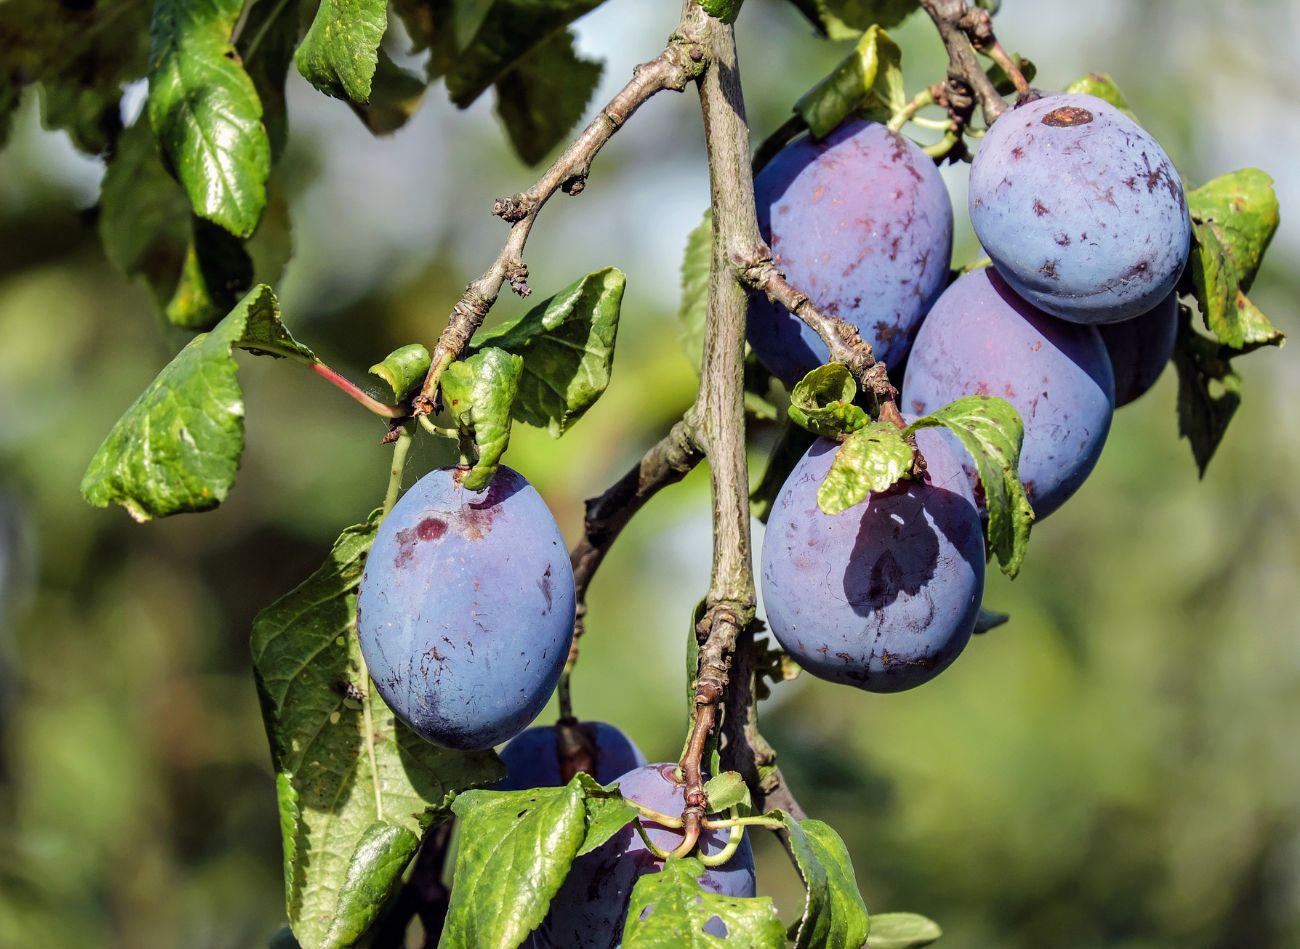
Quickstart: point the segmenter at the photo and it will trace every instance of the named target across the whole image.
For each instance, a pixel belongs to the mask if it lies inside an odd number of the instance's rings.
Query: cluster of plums
[[[1061,505],[1092,471],[1109,429],[1112,411],[1150,388],[1172,352],[1177,307],[1174,289],[1189,251],[1189,223],[1181,182],[1161,147],[1117,109],[1090,95],[1054,95],[1010,109],[986,134],[970,170],[970,217],[992,265],[949,282],[953,219],[948,193],[932,161],[915,144],[877,124],[851,120],[821,141],[799,140],[782,150],[756,179],[760,225],[786,275],[822,309],[853,324],[890,367],[905,365],[901,397],[903,413],[919,417],[969,393],[1001,396],[1018,408],[1026,427],[1019,471],[1040,520]],[[506,790],[561,784],[555,729],[529,728],[556,687],[573,638],[574,578],[560,531],[541,497],[520,474],[502,466],[484,491],[466,490],[461,467],[433,471],[408,490],[380,525],[359,590],[358,632],[368,670],[387,704],[419,734],[444,747],[477,751],[508,741]],[[799,461],[774,503],[763,546],[762,585],[768,624],[783,647],[811,674],[876,692],[898,691],[921,684],[951,663],[973,632],[983,591],[985,558],[978,479],[958,442],[940,430],[923,429],[916,436],[928,470],[833,517],[819,509],[816,493],[834,458],[836,442],[820,438]],[[617,942],[634,880],[661,865],[630,826],[598,849],[576,861],[546,920],[531,938],[536,946],[611,946]],[[619,782],[625,796],[661,813],[681,813],[682,793],[671,765],[649,765],[621,732],[596,726],[596,779]],[[757,298],[751,308],[749,344],[772,373],[791,385],[828,356],[819,339],[787,311]],[[704,887],[731,896],[754,895],[753,859],[746,843],[727,863],[704,874]],[[658,848],[672,850],[681,833],[642,821]],[[723,840],[706,833],[702,852],[721,851]]]
[[[783,272],[822,309],[855,325],[881,359],[904,366],[900,408],[908,417],[926,415],[963,396],[986,393],[1015,405],[1026,426],[1019,473],[1040,521],[1077,491],[1099,458],[1115,409],[1149,389],[1172,354],[1177,325],[1176,286],[1189,253],[1190,225],[1181,181],[1162,148],[1125,114],[1095,96],[1066,94],[1038,98],[1006,112],[988,131],[970,167],[969,212],[975,232],[993,264],[947,283],[953,219],[946,189],[931,160],[915,145],[875,123],[848,122],[822,141],[803,140],[786,147],[756,178],[760,222]],[[961,652],[974,629],[984,578],[980,488],[971,460],[951,436],[922,430],[917,443],[929,466],[924,481],[906,481],[834,517],[820,512],[816,492],[833,459],[836,444],[822,438],[800,461],[775,501],[763,547],[762,584],[769,626],[784,648],[814,675],[881,693],[910,688],[935,676]],[[764,299],[751,307],[750,346],[772,373],[791,385],[828,356],[819,339],[794,317]]]

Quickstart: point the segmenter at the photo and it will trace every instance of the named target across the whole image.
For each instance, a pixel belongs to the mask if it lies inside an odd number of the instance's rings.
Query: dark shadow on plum
[[[892,604],[902,592],[910,596],[918,594],[934,575],[939,553],[938,539],[924,515],[921,498],[909,496],[906,487],[873,497],[861,521],[843,578],[843,589],[850,607],[859,616],[868,616]],[[942,499],[935,496],[930,503],[942,504]],[[961,501],[960,497],[945,491],[951,498]],[[901,525],[894,520],[895,515],[903,520]],[[935,514],[942,516],[936,506]]]

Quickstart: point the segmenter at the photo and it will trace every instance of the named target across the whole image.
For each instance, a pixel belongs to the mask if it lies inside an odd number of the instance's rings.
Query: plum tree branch
[[[646,452],[642,459],[604,493],[587,501],[583,535],[571,552],[576,594],[576,613],[573,645],[558,687],[561,719],[573,718],[569,676],[578,657],[581,638],[585,630],[586,595],[595,573],[616,539],[629,521],[658,491],[684,478],[704,457],[688,419],[684,418],[674,424],[667,434]]]
[[[529,190],[495,201],[493,213],[511,224],[511,230],[501,251],[486,271],[467,287],[452,309],[451,315],[432,352],[432,363],[419,393],[411,402],[415,415],[426,415],[434,411],[439,380],[447,365],[458,359],[496,301],[503,285],[508,281],[512,290],[524,297],[529,294],[527,269],[522,256],[531,230],[543,206],[558,189],[574,196],[583,190],[594,157],[640,106],[660,92],[670,90],[681,92],[703,69],[704,49],[681,29],[685,18],[658,57],[634,68],[633,76]]]
[[[918,0],[934,23],[945,46],[949,58],[946,103],[955,116],[968,116],[976,101],[980,105],[986,125],[991,125],[1008,107],[981,66],[976,49],[1001,49],[992,33],[991,20],[987,11],[973,8],[964,0]],[[1010,74],[1019,87],[1025,80],[1012,63]]]

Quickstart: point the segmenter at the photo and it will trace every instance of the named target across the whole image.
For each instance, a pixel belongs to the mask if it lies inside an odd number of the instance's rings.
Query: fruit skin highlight
[[[799,461],[775,500],[763,542],[761,580],[768,625],[782,646],[804,669],[820,678],[874,692],[895,692],[915,687],[935,677],[955,659],[969,641],[978,613],[985,578],[985,548],[979,514],[962,464],[959,443],[938,429],[918,430],[917,443],[929,466],[923,482],[906,480],[836,515],[826,515],[817,504],[817,492],[839,445],[820,438]]]
[[[620,943],[631,891],[640,876],[661,870],[663,862],[648,851],[635,828],[629,824],[597,849],[575,860],[543,923],[533,932],[529,945],[537,949],[611,949]],[[623,774],[617,782],[624,797],[665,815],[679,816],[684,808],[684,786],[674,780],[675,763],[656,763]],[[724,896],[751,897],[756,894],[754,861],[747,833],[733,856],[720,867],[707,867],[699,881],[704,889]],[[683,842],[683,831],[662,827],[642,817],[640,823],[655,846],[668,853]],[[722,851],[729,837],[729,830],[702,830],[697,855],[713,856]],[[704,928],[720,938],[726,933],[720,919],[713,919]]]
[[[1098,330],[1111,361],[1115,382],[1115,403],[1117,408],[1133,402],[1153,386],[1172,357],[1178,331],[1178,299],[1175,291],[1152,310],[1130,320],[1098,326]]]
[[[1099,459],[1113,418],[1114,382],[1111,365],[1097,328],[1054,319],[1023,300],[989,267],[962,276],[946,290],[921,327],[906,370],[901,397],[901,409],[920,417],[966,395],[979,394],[1003,397],[1021,414],[1025,431],[1019,471],[1039,522],[1062,505],[1082,484]],[[973,485],[978,484],[973,462],[963,461]]]
[[[877,360],[892,364],[904,358],[921,318],[946,284],[952,245],[953,215],[949,194],[932,160],[916,145],[879,124],[850,119],[819,142],[806,137],[785,146],[754,180],[759,226],[773,252],[776,265],[821,311],[852,323],[872,347]],[[827,348],[815,333],[786,309],[757,294],[752,297],[747,338],[761,362],[788,385],[829,359]]]
[[[535,726],[522,731],[499,753],[507,768],[507,775],[495,788],[503,791],[562,786],[565,782],[562,778],[557,749],[557,726]],[[603,722],[581,722],[575,727],[592,729],[595,741],[595,779],[602,784],[609,784],[625,773],[646,764],[646,759],[634,743],[615,727]]]
[[[539,714],[556,686],[572,640],[575,605],[574,581],[563,537],[542,498],[520,474],[502,465],[485,491],[468,491],[460,483],[467,468],[446,468],[430,472],[407,491],[380,525],[359,589],[357,626],[362,653],[383,700],[417,733],[436,744],[459,750],[484,750],[515,736]]]
[[[1150,310],[1172,291],[1187,260],[1190,244],[1190,224],[1182,182],[1166,153],[1149,134],[1112,105],[1086,94],[1057,94],[1021,105],[1003,114],[986,134],[970,167],[969,212],[974,231],[999,272],[1019,295],[1053,316],[1081,323],[1107,323],[1128,319]]]

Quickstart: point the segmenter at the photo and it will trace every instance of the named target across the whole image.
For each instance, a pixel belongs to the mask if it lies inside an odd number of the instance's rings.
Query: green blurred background
[[[1300,945],[1300,493],[1300,378],[1288,349],[1243,360],[1245,404],[1203,481],[1176,432],[1172,369],[1149,395],[1119,414],[1101,465],[1074,501],[1035,532],[1026,569],[1014,584],[995,574],[986,600],[1014,620],[979,640],[937,682],[902,696],[865,695],[803,677],[778,689],[764,722],[802,804],[845,835],[869,908],[922,911],[943,923],[948,947],[1283,947]],[[98,246],[93,211],[102,167],[41,128],[30,91],[0,170],[0,946],[240,947],[262,945],[283,919],[275,796],[246,643],[253,613],[315,569],[340,528],[361,518],[381,498],[389,462],[380,424],[296,365],[244,359],[249,443],[236,489],[221,511],[142,526],[82,503],[76,484],[107,428],[184,340],[158,322],[145,291],[112,270]],[[462,286],[485,266],[504,235],[490,199],[519,190],[534,176],[511,156],[488,101],[458,114],[435,87],[408,127],[376,141],[344,105],[316,94],[291,77],[294,258],[279,288],[291,330],[353,377],[399,343],[432,340]],[[1293,80],[1300,2],[1005,0],[998,36],[1039,63],[1038,86],[1055,89],[1089,70],[1108,70],[1193,184],[1248,164],[1276,176],[1284,220],[1253,297],[1286,332],[1300,332],[1300,171]],[[588,418],[559,444],[533,429],[517,431],[508,459],[544,493],[569,538],[576,537],[583,498],[603,490],[690,403],[695,374],[676,344],[679,249],[708,199],[698,113],[692,95],[657,97],[600,157],[586,193],[548,206],[528,251],[533,286],[545,294],[606,263],[629,274],[615,382]],[[653,501],[621,539],[597,579],[575,692],[578,713],[619,723],[654,760],[676,755],[682,736],[683,650],[691,606],[708,583],[708,479],[699,472]],[[757,141],[845,51],[819,40],[785,3],[751,0],[741,20],[742,66]],[[612,0],[578,24],[583,51],[607,60],[603,97],[662,45],[678,5]],[[898,29],[911,89],[942,76],[942,51],[926,21]],[[799,885],[773,842],[758,842],[760,886],[792,910]],[[944,170],[961,209],[965,166]],[[958,261],[975,252],[959,212]],[[407,479],[440,460],[423,448]],[[520,312],[520,301],[503,298],[497,318]]]

